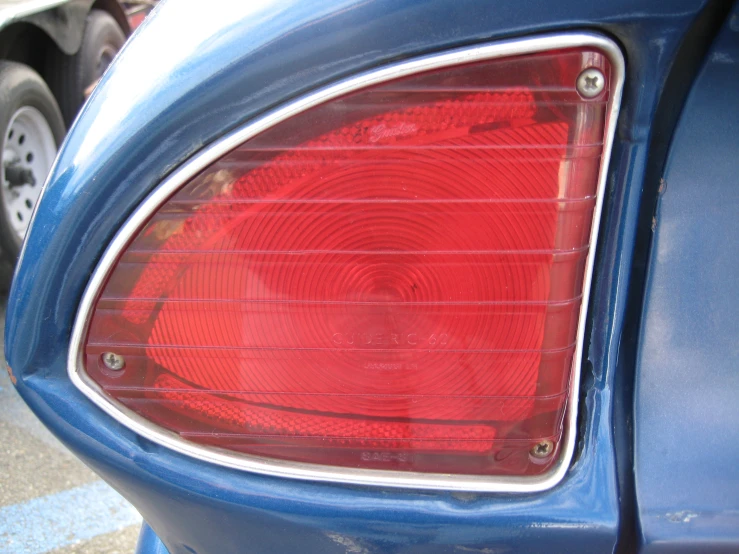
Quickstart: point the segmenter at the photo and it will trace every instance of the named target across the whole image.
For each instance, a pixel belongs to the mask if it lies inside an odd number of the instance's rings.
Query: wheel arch
[[[131,30],[125,11],[118,0],[69,0],[61,3],[51,1],[51,5],[31,12],[0,10],[0,58],[24,63],[43,75],[43,67],[34,56],[38,58],[41,53],[47,56],[50,49],[69,55],[75,54],[80,48],[88,14],[93,8],[110,14],[122,30],[126,37],[130,36]],[[30,45],[41,43],[43,47],[30,49]]]
[[[130,25],[126,14],[118,0],[95,0],[90,9],[97,9],[109,13],[116,21],[122,30],[125,36],[128,37],[131,33]]]
[[[130,35],[130,27],[125,13],[118,0],[72,0],[28,14],[9,15],[0,13],[0,59],[22,63],[30,67],[40,74],[46,83],[50,82],[48,59],[62,55],[73,55],[79,51],[87,18],[91,10],[96,9],[110,14],[122,30],[126,37]]]
[[[64,51],[54,39],[41,28],[31,23],[24,21],[19,21],[10,24],[0,29],[0,59],[21,63],[30,67],[45,78],[45,67],[47,59],[52,51],[63,53]]]
[[[41,31],[45,37],[60,51],[68,55],[73,55],[79,50],[88,14],[93,9],[101,10],[110,14],[118,24],[126,36],[130,35],[131,29],[125,11],[118,0],[47,0],[45,4],[28,6],[21,3],[16,7],[8,7],[0,9],[0,40],[6,36],[17,36],[19,29],[23,30],[29,26]]]

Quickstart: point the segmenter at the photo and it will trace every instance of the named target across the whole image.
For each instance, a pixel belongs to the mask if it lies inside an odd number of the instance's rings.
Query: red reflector
[[[190,180],[156,210],[119,257],[95,303],[84,352],[85,371],[113,400],[190,443],[268,458],[354,468],[479,475],[532,475],[544,473],[557,461],[570,385],[606,126],[611,68],[605,54],[582,48],[479,62],[412,75],[347,94],[298,114],[254,136]],[[575,84],[586,67],[601,70],[607,86],[593,98],[580,97]]]

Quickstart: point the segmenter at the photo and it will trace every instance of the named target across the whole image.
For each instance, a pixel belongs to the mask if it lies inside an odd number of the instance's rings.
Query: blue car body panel
[[[438,0],[376,0],[241,2],[214,0],[205,8],[196,0],[163,1],[107,73],[72,129],[46,187],[24,247],[8,307],[6,360],[24,399],[57,437],[135,505],[172,554],[219,552],[400,552],[502,551],[511,552],[612,552],[619,534],[619,487],[613,432],[614,381],[626,311],[628,287],[651,125],[662,88],[680,42],[708,2],[702,0],[579,2],[489,2]],[[138,436],[100,411],[68,381],[66,369],[69,336],[81,294],[105,247],[126,218],[161,179],[205,145],[270,108],[343,77],[401,59],[469,44],[546,32],[565,32],[570,29],[606,32],[622,44],[627,61],[625,97],[612,159],[590,311],[587,362],[583,366],[581,433],[576,458],[564,482],[546,493],[524,495],[462,494],[394,490],[286,480],[217,467],[183,456]],[[139,549],[154,552],[161,546],[147,527]]]
[[[140,532],[136,547],[136,554],[168,554],[168,551],[166,547],[150,526],[144,521]]]
[[[655,230],[645,297],[635,388],[635,480],[643,553],[739,552],[739,410],[739,333],[736,326],[739,301],[736,285],[739,274],[739,157],[736,152],[739,127],[739,11],[735,10],[713,46],[691,92],[674,135],[655,219]]]

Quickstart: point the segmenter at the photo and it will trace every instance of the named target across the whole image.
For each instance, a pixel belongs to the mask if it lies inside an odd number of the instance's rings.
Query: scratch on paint
[[[501,549],[495,548],[479,548],[460,546],[456,546],[455,550],[463,552],[471,552],[479,554],[501,554],[512,551],[508,548]]]
[[[679,511],[681,512],[667,513],[665,516],[668,521],[675,523],[689,523],[693,519],[699,517],[699,514],[689,511]]]
[[[334,542],[346,548],[346,554],[371,554],[370,551],[355,540],[337,533],[329,532],[325,534]]]
[[[17,380],[13,373],[12,369],[6,362],[5,364],[7,372],[11,381],[14,386],[17,384]]]

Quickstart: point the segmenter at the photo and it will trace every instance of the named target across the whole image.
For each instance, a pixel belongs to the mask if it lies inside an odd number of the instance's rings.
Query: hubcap
[[[6,218],[21,241],[25,236],[35,204],[39,197],[43,184],[55,158],[57,149],[54,137],[49,125],[40,111],[33,107],[25,106],[18,109],[11,118],[4,139],[2,153],[2,195]]]

